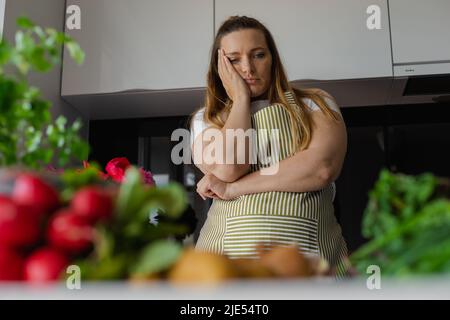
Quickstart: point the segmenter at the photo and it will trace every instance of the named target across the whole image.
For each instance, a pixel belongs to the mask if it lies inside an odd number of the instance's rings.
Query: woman
[[[305,89],[300,90],[292,88],[287,79],[274,41],[269,31],[256,19],[243,16],[234,16],[225,21],[217,32],[213,46],[208,74],[205,107],[194,113],[191,122],[191,138],[194,163],[205,175],[197,185],[197,192],[205,199],[209,197],[214,199],[196,245],[197,249],[225,254],[232,258],[253,258],[257,256],[259,245],[288,245],[295,242],[305,254],[320,255],[333,267],[338,267],[347,253],[346,245],[334,215],[333,204],[335,189],[334,181],[338,176],[344,160],[347,142],[345,125],[338,107],[332,98],[321,90]],[[202,161],[213,139],[204,138],[213,131],[221,133],[224,142],[223,153],[215,162]],[[238,161],[236,149],[244,147],[234,138],[226,135],[227,130],[256,129],[255,139],[246,139],[245,161]],[[280,160],[267,164],[267,155],[257,154],[256,162],[251,150],[269,150],[269,156],[277,156]],[[268,138],[267,132],[276,129],[278,134]],[[231,161],[225,161],[227,154],[232,156]],[[274,155],[274,144],[278,147]]]

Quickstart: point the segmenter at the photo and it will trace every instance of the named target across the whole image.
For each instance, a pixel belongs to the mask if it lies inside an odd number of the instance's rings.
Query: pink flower
[[[115,181],[121,183],[123,180],[125,173],[126,169],[131,166],[131,165],[127,158],[123,157],[116,157],[118,158],[114,158],[108,162],[105,169],[109,176]]]
[[[151,186],[155,186],[155,182],[152,175],[150,171],[146,171],[142,168],[140,168],[140,171],[144,179],[144,183]]]

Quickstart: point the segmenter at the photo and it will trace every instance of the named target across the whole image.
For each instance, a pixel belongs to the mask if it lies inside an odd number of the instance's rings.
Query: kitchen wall
[[[6,0],[3,29],[3,37],[8,41],[12,43],[14,40],[14,36],[17,29],[16,24],[16,18],[22,15],[26,15],[37,24],[46,27],[51,27],[61,32],[64,30],[65,14],[65,0],[41,0],[37,1],[25,0]],[[89,123],[84,116],[61,98],[60,90],[61,86],[61,67],[56,67],[50,73],[43,74],[30,73],[29,78],[30,83],[40,89],[44,98],[52,102],[52,106],[51,113],[55,118],[59,115],[64,115],[70,122],[78,118],[82,119],[84,125],[81,134],[86,140],[88,136]],[[0,17],[4,17],[1,13],[2,4],[5,0],[0,0]]]

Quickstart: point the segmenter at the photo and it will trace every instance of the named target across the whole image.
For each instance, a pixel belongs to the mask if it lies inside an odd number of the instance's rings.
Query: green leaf
[[[35,131],[34,128],[30,127],[27,134],[26,148],[28,152],[32,152],[36,150],[37,150],[41,142],[42,136],[42,132],[38,131]]]
[[[104,225],[97,225],[97,240],[95,244],[96,258],[100,260],[111,259],[113,255],[114,251],[115,243],[114,234]]]
[[[4,40],[0,42],[0,65],[2,66],[6,64],[11,58],[11,55],[12,49],[8,43]]]
[[[181,254],[182,250],[181,246],[175,242],[167,240],[161,240],[153,243],[144,248],[135,265],[132,267],[131,272],[133,274],[146,274],[157,273],[165,270],[172,266],[178,259]]]
[[[34,27],[35,26],[33,22],[28,18],[24,16],[22,16],[16,19],[16,25],[22,28],[29,29]]]
[[[124,279],[127,274],[127,270],[129,262],[131,261],[129,254],[119,254],[121,255],[116,255],[110,258],[100,260],[94,259],[89,259],[76,261],[75,264],[79,266],[81,270],[81,276],[82,280],[111,280]]]
[[[159,188],[155,188],[157,200],[160,202],[164,214],[172,218],[177,218],[183,213],[187,206],[188,202],[187,196],[185,191],[183,187],[178,183],[172,182],[165,186]]]
[[[58,129],[62,131],[64,130],[67,123],[67,119],[63,116],[59,116],[56,120],[55,122],[57,127],[58,127]]]
[[[81,65],[84,61],[85,57],[85,53],[83,51],[80,47],[78,43],[71,41],[69,42],[67,42],[66,45],[71,57],[74,59],[77,64]]]
[[[44,48],[40,47],[36,47],[32,51],[30,55],[30,62],[34,69],[40,72],[46,72],[50,70],[54,66],[51,62],[47,60],[45,56],[46,52]]]

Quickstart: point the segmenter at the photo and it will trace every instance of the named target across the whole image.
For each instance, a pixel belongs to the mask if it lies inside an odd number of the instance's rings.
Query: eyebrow
[[[266,50],[266,48],[262,47],[257,47],[255,48],[254,48],[250,50],[251,52],[257,50],[262,49]],[[241,53],[237,52],[231,52],[227,53],[224,54],[228,55],[238,55]]]

